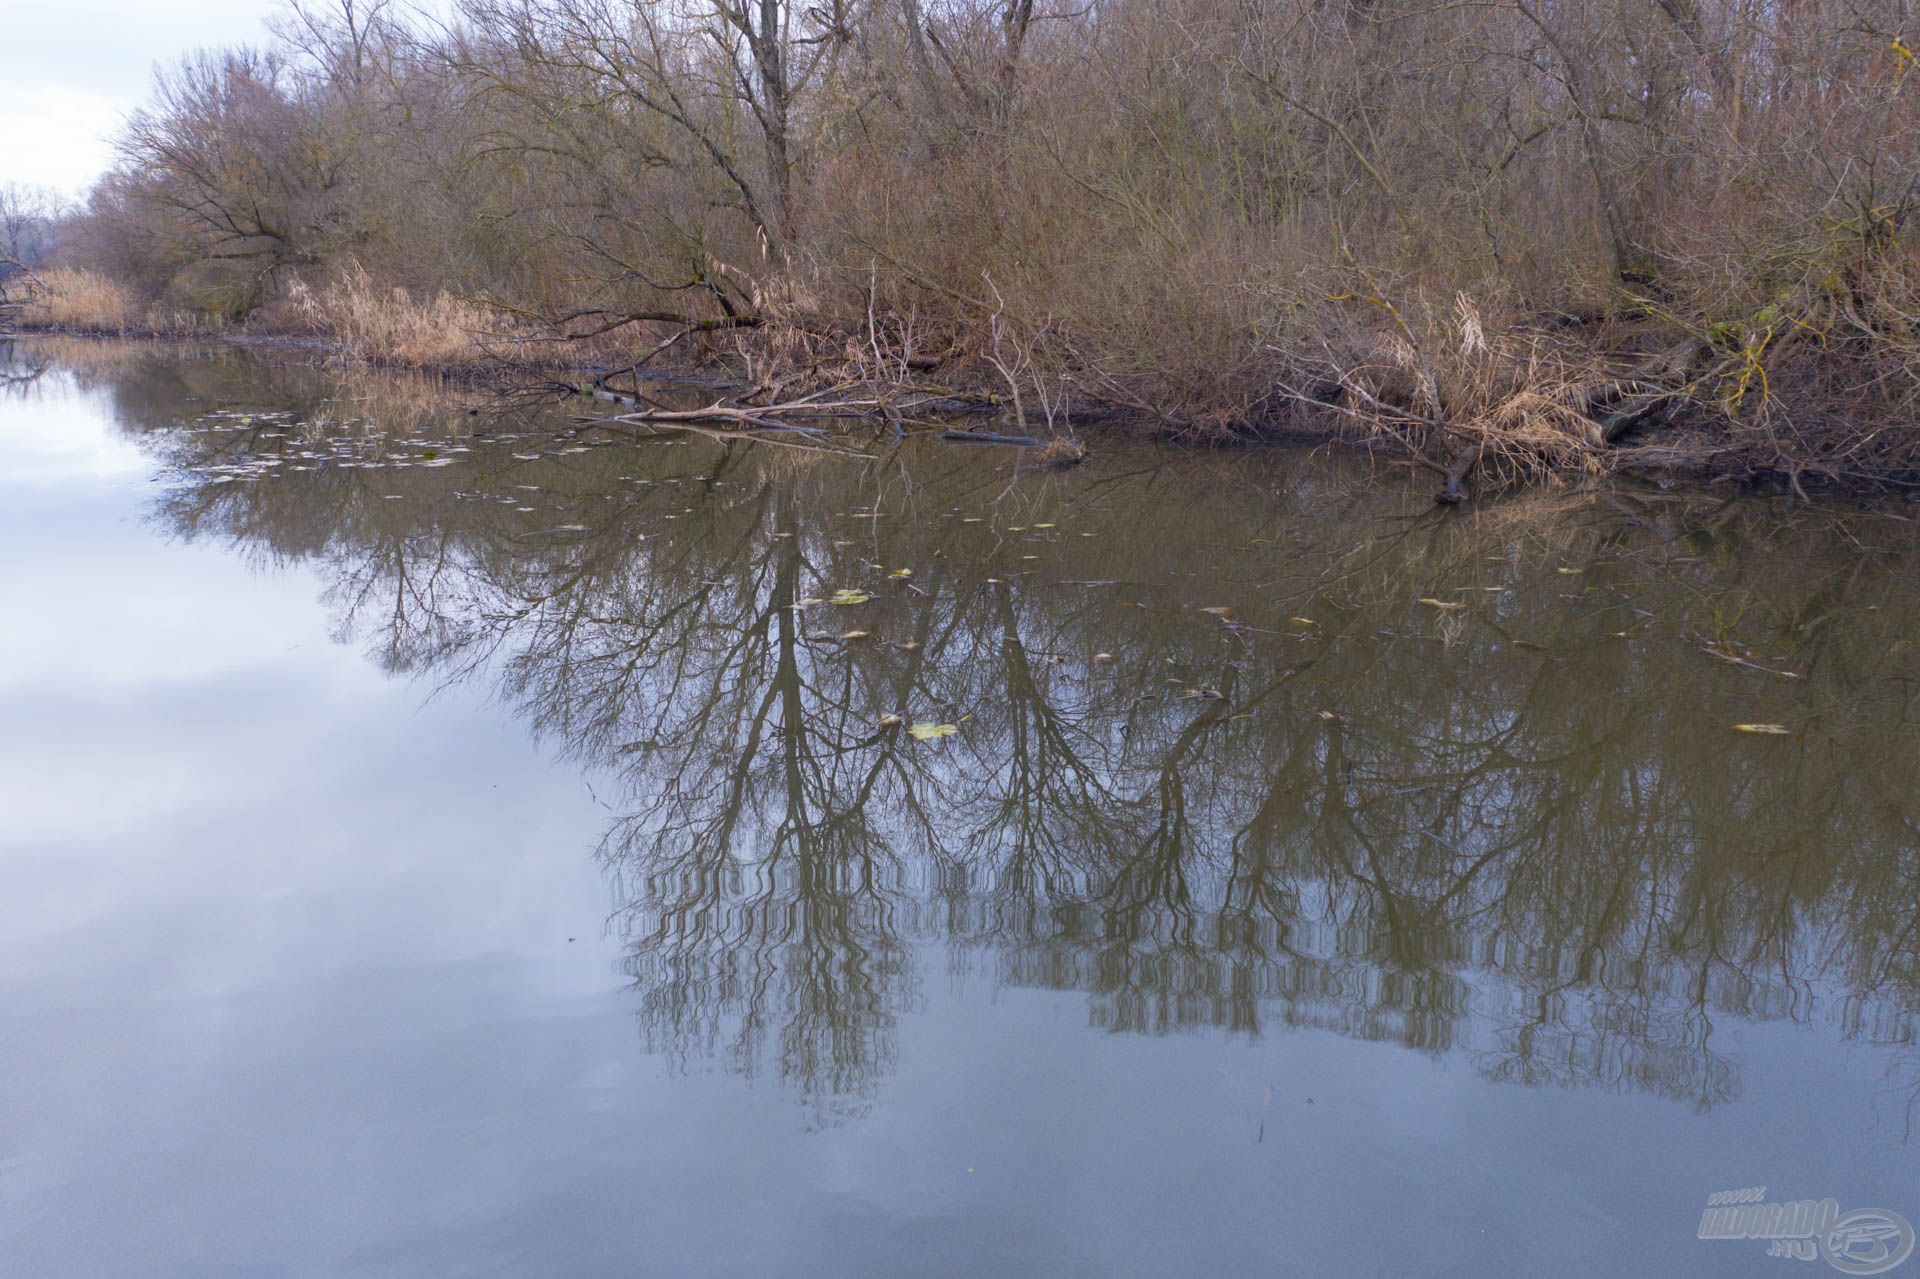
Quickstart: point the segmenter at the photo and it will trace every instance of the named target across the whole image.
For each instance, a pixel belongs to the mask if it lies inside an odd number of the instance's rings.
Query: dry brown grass
[[[16,278],[0,298],[13,320],[30,329],[98,336],[185,337],[209,332],[215,327],[205,315],[159,303],[142,303],[131,290],[100,272],[61,266],[27,277]]]
[[[128,290],[103,275],[83,269],[57,268],[40,274],[40,287],[32,290],[22,318],[29,324],[69,331],[122,334],[141,330],[142,309]]]
[[[336,343],[343,354],[356,359],[419,368],[456,368],[486,361],[496,353],[494,342],[499,337],[497,317],[485,308],[440,290],[429,297],[417,297],[402,287],[381,287],[356,263],[316,289],[296,280],[289,288],[289,301],[312,329]]]

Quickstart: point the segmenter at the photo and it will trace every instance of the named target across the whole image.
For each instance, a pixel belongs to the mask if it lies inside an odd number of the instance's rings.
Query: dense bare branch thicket
[[[1459,480],[1475,464],[1502,475],[1677,465],[1852,482],[1920,481],[1920,122],[1912,0],[468,0],[449,24],[402,23],[383,3],[341,0],[335,10],[292,9],[272,50],[198,55],[166,75],[68,237],[72,256],[164,309],[256,323],[331,326],[343,288],[399,309],[441,307],[495,346],[590,338],[641,359],[665,347],[735,360],[760,387],[863,383],[1004,386],[1009,371],[1050,414],[1121,408],[1197,434],[1330,431],[1401,446]]]

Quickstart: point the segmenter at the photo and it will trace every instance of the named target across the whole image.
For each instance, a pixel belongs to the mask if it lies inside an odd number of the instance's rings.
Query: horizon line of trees
[[[49,265],[59,247],[62,227],[77,213],[71,204],[50,188],[33,184],[9,181],[0,183],[0,285],[17,276]]]
[[[727,349],[763,379],[794,374],[906,380],[951,367],[1202,428],[1243,431],[1301,411],[1361,417],[1402,443],[1494,434],[1549,458],[1584,457],[1654,409],[1681,404],[1756,460],[1787,456],[1817,474],[1920,473],[1919,111],[1915,110],[1913,0],[459,0],[443,18],[403,12],[393,0],[293,0],[266,47],[196,52],[166,72],[118,141],[120,161],[61,224],[61,256],[110,277],[141,302],[223,323],[321,324],[345,279],[399,298],[464,298],[514,336]]]

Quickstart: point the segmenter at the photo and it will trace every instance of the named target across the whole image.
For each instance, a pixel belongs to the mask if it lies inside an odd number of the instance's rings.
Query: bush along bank
[[[1654,470],[1866,488],[1920,484],[1920,119],[1905,12],[1895,0],[1787,11],[1712,0],[1613,0],[1545,8],[1520,0],[1463,8],[1292,0],[1123,0],[1091,7],[1026,0],[851,0],[826,6],[728,0],[467,0],[448,24],[412,27],[381,6],[306,7],[269,47],[198,54],[168,71],[119,139],[121,161],[63,221],[23,322],[104,331],[289,333],[324,338],[352,357],[422,367],[590,368],[607,390],[634,368],[713,361],[731,372],[751,429],[863,412],[900,425],[962,399],[993,408],[1004,433],[1049,438],[1093,417],[1125,416],[1192,439],[1338,438],[1399,452],[1431,468],[1441,495],[1530,478]]]

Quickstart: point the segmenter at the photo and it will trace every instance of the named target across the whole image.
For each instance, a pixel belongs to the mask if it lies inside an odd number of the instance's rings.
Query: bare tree
[[[59,223],[67,212],[67,204],[54,192],[45,188],[10,182],[0,185],[0,283],[13,273],[37,269],[46,265],[57,245]]]

